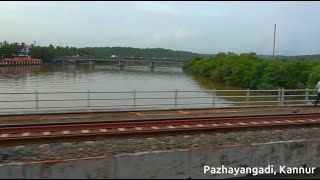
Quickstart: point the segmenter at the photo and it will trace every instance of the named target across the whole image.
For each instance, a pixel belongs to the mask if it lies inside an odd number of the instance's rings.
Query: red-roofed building
[[[21,49],[18,55],[19,56],[15,56],[12,58],[4,58],[2,61],[2,65],[21,65],[38,64],[42,64],[42,60],[40,59],[34,58],[30,58],[32,57],[28,56],[29,50],[25,49]]]

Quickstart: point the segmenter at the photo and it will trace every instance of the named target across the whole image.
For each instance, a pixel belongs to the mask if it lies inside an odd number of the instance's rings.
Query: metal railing
[[[134,89],[133,91],[119,92],[88,91],[76,92],[44,92],[38,91],[26,93],[22,92],[0,93],[0,112],[14,112],[31,111],[35,112],[52,110],[57,111],[67,110],[70,111],[80,111],[87,110],[89,111],[115,109],[119,110],[136,109],[161,109],[165,108],[169,109],[182,108],[198,108],[221,107],[257,106],[292,106],[311,105],[317,95],[316,89],[289,89],[267,90],[214,90],[192,91],[179,90],[169,91],[138,91]]]

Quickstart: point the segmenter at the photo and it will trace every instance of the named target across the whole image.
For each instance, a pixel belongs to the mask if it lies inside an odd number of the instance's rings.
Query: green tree
[[[188,60],[184,68],[186,70],[209,78],[215,81],[221,81],[229,85],[255,89],[273,89],[284,88],[289,89],[304,88],[308,86],[314,86],[314,83],[318,81],[319,68],[318,70],[311,67],[316,67],[320,65],[320,61],[302,60],[290,60],[286,61],[280,60],[276,61],[264,59],[252,52],[250,53],[245,53],[238,55],[229,51],[228,53],[218,53],[217,55],[209,57],[199,57]]]
[[[308,83],[307,83],[309,88],[314,89],[316,84],[317,84],[318,81],[320,81],[320,65],[318,65],[314,67],[309,75],[308,79]]]

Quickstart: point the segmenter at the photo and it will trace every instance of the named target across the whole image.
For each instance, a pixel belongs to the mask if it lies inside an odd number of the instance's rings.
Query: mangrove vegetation
[[[315,84],[320,80],[320,61],[300,59],[292,60],[270,60],[264,59],[256,55],[256,53],[248,53],[238,54],[230,52],[228,53],[218,53],[217,55],[208,57],[195,57],[188,60],[184,67],[186,71],[206,77],[214,81],[223,82],[229,85],[252,89],[276,89],[283,88],[288,89],[315,88]]]

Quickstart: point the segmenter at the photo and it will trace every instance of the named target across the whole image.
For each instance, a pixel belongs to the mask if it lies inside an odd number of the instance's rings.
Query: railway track
[[[121,121],[117,122],[95,122],[60,124],[26,125],[0,127],[0,144],[6,144],[12,142],[28,142],[28,140],[39,141],[47,139],[58,141],[60,139],[70,138],[99,137],[97,136],[112,137],[122,135],[132,135],[130,136],[145,134],[170,133],[181,133],[220,129],[248,128],[261,127],[287,126],[320,124],[320,114],[304,114],[302,115],[278,115],[256,116],[228,117],[202,118],[178,119],[156,120]]]

